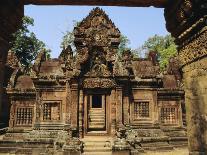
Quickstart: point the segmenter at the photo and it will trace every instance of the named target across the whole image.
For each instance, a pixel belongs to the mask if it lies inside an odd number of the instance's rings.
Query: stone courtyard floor
[[[189,148],[178,148],[180,149],[175,149],[171,151],[167,152],[169,151],[149,151],[145,153],[141,153],[140,155],[188,155],[189,154],[188,149]]]

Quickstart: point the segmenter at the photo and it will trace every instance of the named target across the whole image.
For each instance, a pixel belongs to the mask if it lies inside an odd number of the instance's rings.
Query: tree
[[[130,42],[129,40],[125,35],[121,35],[120,38],[120,42],[118,52],[119,55],[121,56],[124,51],[129,50],[131,49],[127,46],[131,43]]]
[[[147,55],[149,51],[154,51],[158,52],[158,60],[162,71],[163,70],[167,67],[170,58],[177,55],[177,47],[175,43],[174,42],[174,38],[170,35],[163,36],[155,35],[152,37],[151,37],[146,41],[145,42],[143,46],[142,45],[142,50],[146,52]]]
[[[41,41],[38,39],[34,33],[29,31],[28,27],[30,26],[34,26],[34,20],[31,18],[27,16],[24,16],[22,19],[22,26],[18,31],[13,34],[14,39],[15,40],[11,42],[11,51],[15,52],[16,55],[21,64],[26,68],[28,68],[32,63],[32,62],[36,57],[40,50],[45,49],[49,58],[50,54],[50,50],[48,49],[46,49],[46,45]]]
[[[62,38],[62,41],[60,47],[63,49],[65,49],[70,45],[73,51],[76,49],[74,43],[74,38],[75,40],[74,34],[74,30],[70,31],[66,31],[65,33],[62,34],[64,34]],[[75,27],[79,25],[81,23],[75,20],[73,20],[73,27]]]

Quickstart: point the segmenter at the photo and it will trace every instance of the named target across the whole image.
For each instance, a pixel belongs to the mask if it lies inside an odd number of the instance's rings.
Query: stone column
[[[126,87],[124,87],[123,94],[124,92],[123,97],[123,124],[125,125],[129,125],[129,114],[130,102],[129,104],[130,96],[130,92],[128,91],[132,88],[129,88],[129,82],[128,84],[127,82]]]
[[[189,148],[190,154],[194,155],[201,154],[207,154],[207,26],[198,28],[196,33],[194,33],[193,37],[189,38],[190,42],[186,42],[189,44],[185,44],[179,48],[179,55],[183,73],[183,78],[185,93],[186,117],[187,123],[187,127],[189,143]],[[199,19],[198,23],[202,23],[207,21],[207,17]]]
[[[84,109],[83,111],[84,103],[83,90],[80,90],[79,101],[79,134],[80,138],[83,138],[83,126],[84,116],[83,118]]]
[[[79,109],[78,104],[79,97],[78,94],[78,84],[72,84],[71,89],[71,101],[70,110],[71,116],[70,114],[71,120],[71,127],[74,132],[79,132],[77,131],[78,123],[78,107]]]
[[[183,1],[177,1],[176,4],[173,0],[165,10],[166,26],[169,32],[175,37],[175,41],[178,46],[180,65],[183,74],[183,78],[185,93],[185,100],[186,110],[187,126],[189,146],[189,150],[190,154],[195,155],[207,154],[207,10],[207,5],[206,1],[200,0],[195,1],[189,0]]]
[[[110,113],[111,112],[110,116],[111,116],[110,120],[111,118],[110,123],[111,121],[111,134],[114,135],[115,135],[116,131],[116,102],[115,97],[116,99],[115,95],[116,97],[116,92],[114,89],[111,91],[110,100],[110,104],[109,102],[111,109]]]
[[[185,87],[185,99],[187,115],[187,120],[189,143],[189,148],[192,155],[197,154],[202,154],[203,152],[203,155],[207,153],[207,57],[206,57],[191,64],[184,67],[183,70],[183,75]]]
[[[123,126],[122,116],[123,112],[123,95],[122,90],[123,92],[122,87],[116,87],[116,125],[118,128]]]

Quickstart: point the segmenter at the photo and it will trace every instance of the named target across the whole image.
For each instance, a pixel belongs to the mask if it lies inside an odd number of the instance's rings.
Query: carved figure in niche
[[[47,55],[45,50],[43,49],[37,56],[34,64],[33,69],[36,73],[38,73],[42,62],[46,61],[47,59]]]
[[[103,76],[105,75],[106,76],[111,74],[109,72],[106,65],[102,63],[101,64],[100,57],[96,57],[95,61],[94,62],[94,66],[92,68],[92,74],[91,72],[92,75]]]
[[[61,58],[61,60],[66,62],[67,61],[73,58],[73,52],[71,47],[70,44],[67,48],[63,49],[59,57],[60,60]]]
[[[68,71],[73,69],[73,52],[71,46],[69,45],[65,50],[64,48],[59,57],[59,59],[61,59],[65,65],[65,69],[68,70]]]
[[[89,59],[89,55],[88,48],[87,47],[83,47],[83,48],[78,49],[77,53],[78,53],[76,60],[76,64],[75,62],[76,66],[76,69],[80,70],[81,68],[81,64],[83,64]]]
[[[95,16],[91,22],[91,26],[98,28],[106,25],[106,20],[103,18],[99,16],[100,17],[97,16],[96,18]]]
[[[110,74],[110,73],[106,64],[106,57],[104,52],[102,48],[98,47],[94,47],[92,50],[92,57],[90,65],[90,70],[91,70],[88,74],[88,75],[93,76],[109,76]]]
[[[116,49],[110,48],[112,49],[106,49],[107,53],[106,57],[106,61],[111,62],[115,62],[117,55],[117,49]]]
[[[122,57],[123,65],[125,68],[126,69],[127,69],[129,75],[133,75],[134,74],[133,71],[132,66],[132,62],[133,56],[130,50],[127,50],[123,52],[122,56],[123,58]]]

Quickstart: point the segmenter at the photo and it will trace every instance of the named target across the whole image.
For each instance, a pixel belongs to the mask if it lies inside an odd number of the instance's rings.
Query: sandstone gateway
[[[53,0],[43,1],[14,1],[1,1],[0,15],[2,23],[0,30],[1,93],[2,121],[6,122],[6,109],[10,109],[9,129],[0,142],[0,152],[5,153],[17,153],[21,154],[42,153],[49,154],[56,153],[77,153],[94,151],[94,145],[91,145],[90,136],[103,137],[109,138],[97,141],[95,149],[114,153],[123,150],[135,153],[150,149],[172,149],[186,144],[186,133],[184,129],[185,122],[184,93],[180,88],[181,77],[183,78],[185,93],[185,100],[189,142],[189,154],[206,154],[207,146],[207,122],[206,118],[207,112],[206,104],[207,100],[206,90],[207,86],[206,79],[206,57],[207,53],[206,46],[206,26],[207,2],[204,0],[144,1],[139,0],[110,2],[101,1],[75,2],[63,0],[57,2]],[[75,4],[135,6],[148,6],[165,7],[166,27],[176,39],[179,51],[179,64],[177,59],[171,59],[168,69],[164,74],[159,74],[159,68],[155,60],[156,53],[151,51],[147,59],[137,59],[133,58],[130,51],[125,51],[121,59],[117,59],[117,50],[120,40],[120,32],[104,12],[98,8],[94,9],[75,29],[75,43],[77,50],[77,55],[73,55],[73,51],[69,47],[63,50],[58,59],[47,60],[44,51],[39,54],[29,75],[22,74],[20,65],[13,54],[9,53],[7,62],[6,60],[11,34],[17,30],[23,15],[23,4]],[[9,94],[10,102],[6,101],[4,94]],[[182,70],[182,76],[180,75],[177,66]],[[10,77],[8,81],[2,79],[6,77]]]

